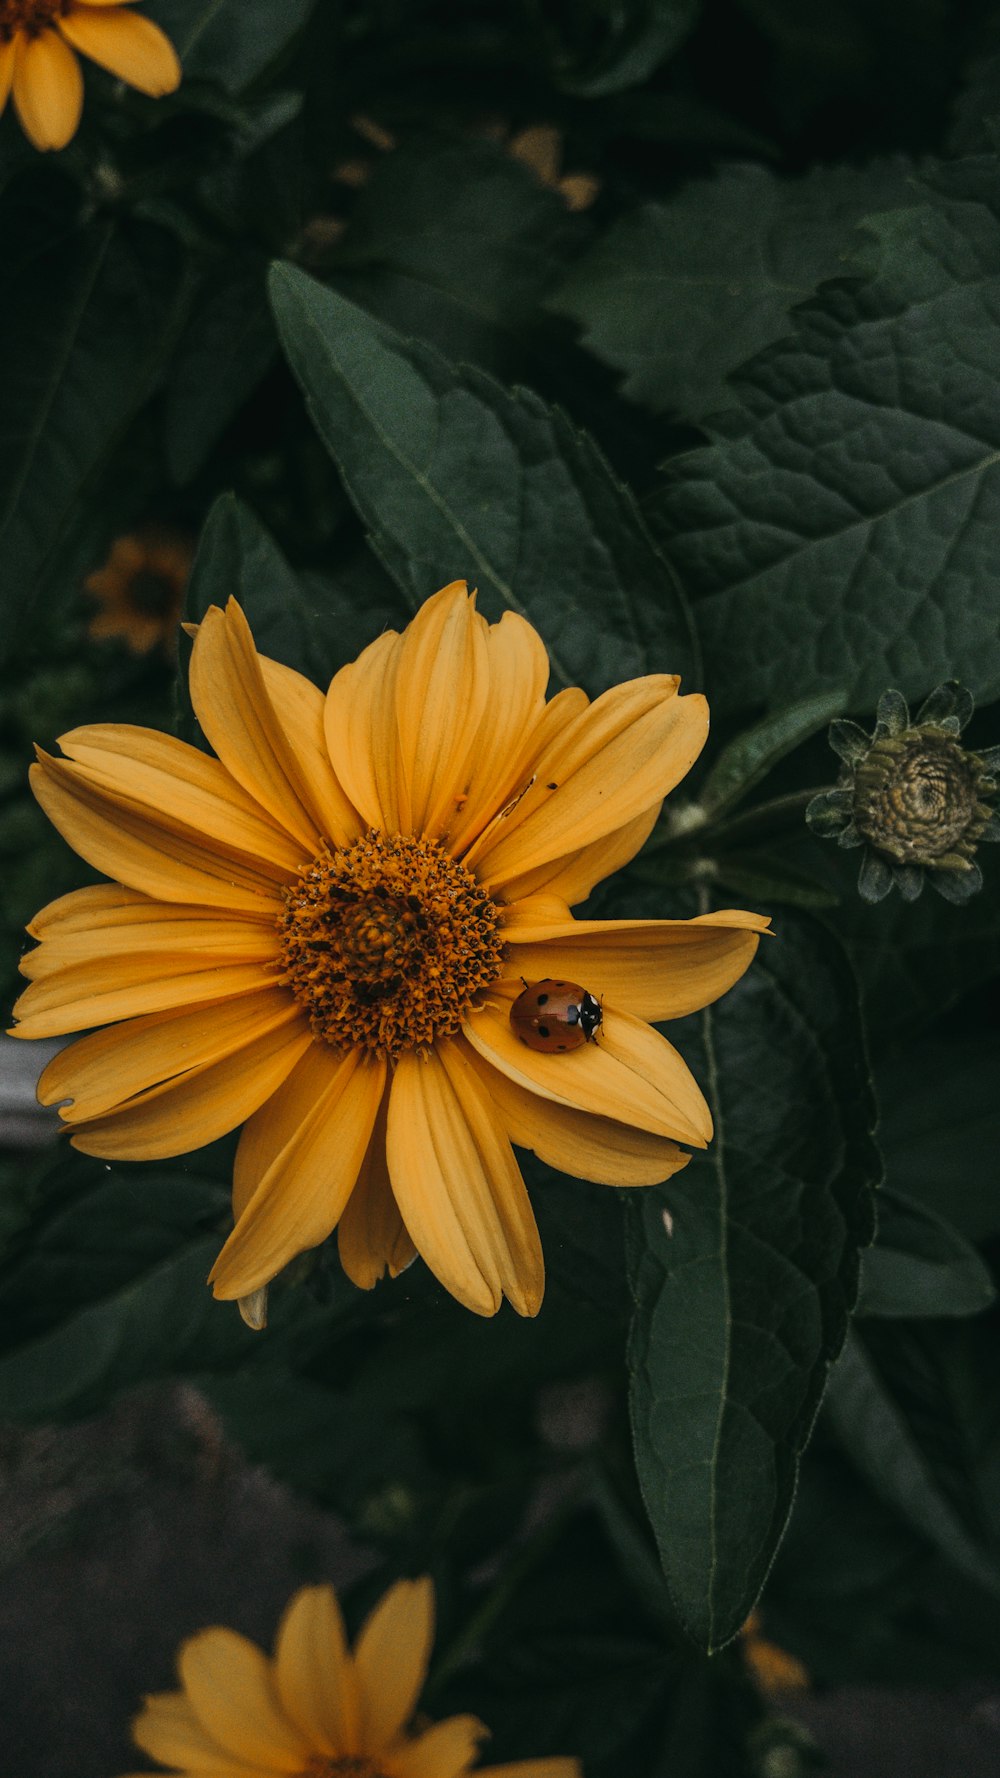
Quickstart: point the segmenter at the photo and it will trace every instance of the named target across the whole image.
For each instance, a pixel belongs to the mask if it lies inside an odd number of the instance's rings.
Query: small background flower
[[[150,1696],[132,1728],[137,1746],[181,1778],[200,1778],[213,1771],[234,1778],[237,1770],[260,1778],[462,1778],[475,1771],[483,1778],[583,1778],[577,1758],[528,1759],[501,1766],[479,1766],[477,1752],[490,1731],[476,1717],[464,1714],[435,1723],[413,1721],[426,1677],[433,1638],[434,1598],[430,1580],[398,1581],[370,1614],[350,1650],[336,1594],[329,1585],[302,1588],[290,1601],[278,1630],[273,1660],[236,1632],[219,1627],[204,1630],[184,1643],[177,1658],[182,1691]]]
[[[896,690],[887,691],[879,701],[876,726],[871,736],[853,722],[841,719],[830,724],[829,742],[843,762],[836,789],[818,794],[809,804],[805,817],[812,831],[847,848],[865,847],[858,878],[859,894],[868,902],[880,902],[895,885],[906,902],[918,898],[926,878],[945,900],[961,904],[982,888],[982,874],[975,855],[979,843],[1000,841],[1000,818],[993,806],[1000,768],[1000,746],[973,753],[958,742],[974,711],[974,699],[966,689],[952,680],[934,689],[912,720],[905,698]]]
[[[83,586],[97,607],[88,623],[88,633],[94,640],[120,640],[133,655],[144,656],[157,649],[168,655],[176,652],[178,628],[193,557],[191,541],[181,532],[162,526],[148,525],[115,540],[106,562],[87,576]]]

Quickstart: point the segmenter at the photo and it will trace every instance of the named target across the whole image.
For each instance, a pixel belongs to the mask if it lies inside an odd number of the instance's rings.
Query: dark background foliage
[[[966,906],[856,899],[856,856],[822,848],[801,825],[807,795],[836,776],[822,730],[839,711],[866,722],[888,684],[914,699],[955,676],[978,696],[969,745],[1000,741],[1000,10],[985,0],[467,0],[147,0],[184,58],[184,85],[154,105],[89,69],[82,130],[59,156],[35,155],[8,114],[0,125],[0,858],[8,1004],[30,914],[87,875],[46,825],[24,787],[29,749],[84,721],[139,721],[198,737],[173,661],[93,639],[84,582],[119,536],[153,523],[199,539],[187,613],[239,595],[262,648],[321,680],[445,581],[466,575],[491,617],[513,604],[546,636],[556,687],[671,669],[710,694],[714,739],[639,861],[594,897],[594,914],[664,915],[738,903],[773,912],[778,935],[734,994],[672,1032],[714,1103],[717,1143],[669,1186],[621,1195],[530,1168],[550,1279],[538,1322],[472,1320],[421,1269],[361,1296],[324,1249],[276,1286],[267,1334],[253,1336],[202,1282],[227,1223],[232,1142],[157,1167],[106,1166],[56,1148],[0,1160],[0,1419],[30,1425],[106,1414],[126,1391],[192,1384],[248,1459],[342,1524],[369,1566],[348,1597],[353,1621],[396,1574],[432,1571],[442,1620],[427,1709],[478,1709],[494,1730],[491,1758],[578,1752],[590,1778],[793,1778],[816,1758],[752,1685],[737,1633],[762,1590],[765,1629],[806,1664],[816,1686],[988,1686],[1000,1656],[1000,1415],[997,1408],[1000,858],[984,853],[985,890]],[[100,1778],[129,1760],[124,1720],[62,1767],[55,1731],[9,1755],[23,1778]],[[135,1695],[171,1684],[167,1632],[131,1677]],[[318,1544],[295,1579],[338,1577]],[[171,1639],[215,1615],[203,1598]]]

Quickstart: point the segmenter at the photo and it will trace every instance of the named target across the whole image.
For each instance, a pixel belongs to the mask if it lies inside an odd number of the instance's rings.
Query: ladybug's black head
[[[592,1042],[603,1021],[603,1016],[601,1004],[589,991],[585,991],[581,999],[579,1007],[579,1024],[587,1040]]]

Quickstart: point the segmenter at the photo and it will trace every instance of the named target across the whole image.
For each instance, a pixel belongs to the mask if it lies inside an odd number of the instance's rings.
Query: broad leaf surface
[[[989,1271],[972,1246],[942,1217],[899,1191],[886,1186],[879,1195],[877,1239],[863,1256],[861,1287],[857,1311],[859,1315],[897,1318],[960,1317],[979,1313],[993,1302],[996,1294]]]
[[[989,1522],[976,1492],[978,1461],[982,1447],[995,1474],[998,1448],[995,1387],[985,1396],[980,1372],[961,1357],[977,1339],[972,1325],[946,1332],[935,1326],[923,1337],[908,1329],[901,1338],[890,1328],[880,1345],[883,1364],[876,1364],[869,1345],[853,1334],[832,1375],[824,1411],[846,1452],[880,1497],[960,1571],[995,1594],[1000,1592],[1000,1563],[997,1558],[995,1500],[988,1505]]]
[[[1000,653],[996,645],[996,588],[1000,574],[1000,238],[995,179],[975,163],[961,165],[928,202],[866,222],[868,275],[833,282],[795,313],[795,333],[754,358],[735,378],[741,406],[721,423],[716,441],[672,462],[653,517],[696,608],[717,709],[738,710],[844,686],[853,708],[869,710],[888,684],[916,697],[947,677],[958,677],[982,699],[1000,691]]]
[[[695,1019],[685,1049],[713,1108],[717,1134],[707,1155],[662,1187],[636,1195],[629,1254],[636,1308],[630,1351],[632,1419],[639,1475],[674,1604],[691,1637],[710,1650],[736,1635],[763,1584],[791,1507],[798,1463],[833,1359],[840,1349],[858,1285],[858,1250],[873,1234],[871,1188],[880,1176],[880,1160],[871,1136],[874,1117],[853,980],[840,951],[813,926],[783,915],[777,939],[763,942],[753,966],[737,989]]]
[[[70,526],[86,520],[88,486],[106,463],[130,419],[149,395],[166,349],[164,330],[169,328],[180,287],[179,263],[172,244],[157,231],[140,229],[128,232],[98,221],[55,237],[28,239],[15,227],[0,228],[0,295],[4,305],[6,347],[0,379],[0,545],[4,562],[0,659],[11,657],[42,577]]]
[[[854,228],[867,212],[914,200],[903,164],[878,163],[866,169],[817,169],[795,181],[781,180],[763,166],[733,164],[710,179],[688,181],[666,204],[646,204],[618,220],[576,264],[549,304],[581,325],[584,345],[624,377],[623,394],[658,411],[670,410],[693,420],[732,402],[727,376],[754,354],[789,330],[789,310],[813,295],[821,282],[842,272],[854,249]]]
[[[479,587],[485,612],[495,619],[505,607],[520,611],[539,628],[549,647],[556,683],[581,683],[593,694],[620,680],[655,669],[695,673],[694,645],[677,583],[653,546],[633,501],[589,438],[526,389],[510,393],[471,367],[454,368],[434,350],[402,338],[341,297],[287,265],[272,272],[271,295],[284,347],[312,414],[375,546],[414,609],[441,585],[460,577]]]
[[[1000,1036],[983,1032],[974,1037],[928,1037],[875,1067],[881,1118],[880,1141],[885,1158],[887,1182],[955,1225],[970,1240],[980,1240],[1000,1234],[1000,1193],[997,1188],[996,1159],[1000,1149],[1000,1107],[996,1088],[1000,1075]]]
[[[284,48],[309,17],[316,0],[282,0],[279,6],[271,0],[151,0],[147,10],[173,41],[188,78],[215,80],[231,93],[241,92]]]
[[[523,374],[523,365],[545,348],[532,347],[531,335],[542,299],[560,276],[586,225],[581,218],[570,216],[560,195],[541,184],[524,165],[491,143],[431,141],[401,147],[374,163],[370,182],[361,191],[336,260],[338,286],[385,322],[424,339],[454,360],[470,361],[498,375]]]
[[[700,0],[613,0],[578,0],[572,8],[555,8],[560,25],[551,32],[550,40],[553,69],[561,85],[574,94],[590,98],[623,92],[641,84],[675,51],[694,26],[702,7]],[[539,17],[545,19],[546,6],[539,8]]]

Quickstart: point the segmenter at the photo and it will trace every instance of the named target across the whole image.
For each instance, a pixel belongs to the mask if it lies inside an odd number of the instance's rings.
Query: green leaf
[[[717,442],[673,460],[653,517],[688,591],[695,597],[716,708],[735,711],[843,685],[853,708],[868,710],[890,683],[912,696],[957,676],[982,699],[1000,692],[1000,654],[996,647],[995,593],[1000,571],[1000,239],[994,174],[966,162],[928,203],[867,220],[866,277],[837,281],[794,313],[795,333],[745,365],[735,380],[742,405],[719,424]]]
[[[279,6],[272,0],[150,0],[146,10],[167,33],[181,58],[186,78],[217,81],[228,93],[239,93],[264,71],[304,25],[316,0],[282,0]]]
[[[560,30],[552,32],[552,61],[557,80],[568,91],[589,99],[621,92],[644,83],[679,46],[692,29],[700,12],[701,0],[609,0],[578,0],[570,9],[561,8]]]
[[[868,1029],[880,1038],[912,1031],[958,1001],[963,994],[1000,973],[1000,872],[988,851],[983,854],[986,865],[984,888],[963,907],[952,906],[928,888],[916,903],[906,904],[895,894],[876,906],[866,906],[855,892],[857,851],[838,854],[816,840],[810,861],[822,868],[821,855],[834,863],[829,876],[841,892],[836,926],[849,949],[862,985]]]
[[[585,223],[569,215],[561,196],[541,184],[525,166],[493,144],[450,140],[404,144],[375,164],[371,180],[360,193],[335,261],[338,287],[386,323],[425,340],[455,360],[470,361],[500,376],[521,374],[532,352],[528,329],[537,321],[541,300],[560,275]]]
[[[904,164],[885,162],[862,168],[818,168],[795,181],[783,180],[763,166],[734,164],[709,179],[688,181],[666,204],[647,204],[618,220],[575,265],[548,305],[580,324],[584,344],[602,361],[624,375],[623,394],[658,411],[669,410],[692,420],[728,405],[734,398],[727,377],[751,356],[790,330],[789,310],[812,295],[823,281],[839,274],[850,257],[855,227],[868,212],[913,199]]]
[[[265,373],[276,351],[274,328],[264,297],[264,266],[260,259],[235,255],[217,269],[181,337],[172,362],[164,396],[164,444],[170,476],[181,485],[198,473],[222,431]]]
[[[9,659],[23,641],[42,578],[72,525],[86,519],[94,482],[131,419],[151,392],[165,355],[181,289],[180,265],[173,243],[157,230],[117,230],[111,223],[95,222],[37,243],[10,238],[16,229],[0,227],[0,291],[4,306],[6,347],[0,379],[0,543],[4,564],[0,659]]]
[[[836,691],[804,699],[780,709],[737,737],[724,747],[698,793],[698,804],[712,819],[740,803],[769,773],[781,760],[844,709],[844,693]]]
[[[1000,1105],[996,1091],[1000,1073],[1000,1036],[983,1032],[974,1038],[930,1037],[907,1047],[875,1068],[881,1117],[880,1130],[888,1183],[958,1228],[971,1241],[1000,1234],[1000,1194],[997,1189],[996,1158],[1000,1148]]]
[[[864,1254],[857,1314],[882,1317],[948,1317],[974,1315],[993,1303],[996,1293],[988,1269],[973,1248],[945,1219],[896,1190],[885,1187],[879,1195],[877,1240]],[[924,1076],[924,1097],[935,1103],[938,1094],[928,1094]]]
[[[633,1201],[630,1260],[636,1310],[630,1349],[632,1418],[639,1475],[674,1604],[689,1634],[706,1649],[717,1649],[737,1633],[759,1593],[785,1526],[794,1493],[799,1454],[808,1437],[831,1362],[840,1350],[857,1287],[859,1250],[873,1234],[871,1191],[880,1174],[880,1159],[871,1136],[874,1120],[855,985],[840,949],[812,924],[783,916],[777,940],[764,941],[743,983],[698,1018],[696,1039],[685,1046],[714,1112],[716,1135],[707,1158]]]
[[[485,612],[494,619],[505,607],[521,612],[538,627],[548,643],[555,677],[562,684],[581,683],[593,694],[619,680],[656,669],[696,674],[694,646],[680,592],[652,544],[629,492],[618,482],[592,442],[527,390],[508,392],[471,367],[457,370],[430,348],[403,339],[352,304],[290,266],[278,265],[271,274],[271,295],[284,348],[306,395],[309,410],[382,559],[414,608],[441,585],[460,577],[479,587]]]
[[[1000,1567],[966,1527],[935,1472],[935,1466],[896,1399],[880,1375],[862,1341],[853,1335],[832,1373],[824,1413],[842,1445],[879,1497],[895,1508],[903,1519],[960,1571],[980,1585],[1000,1594]]]

